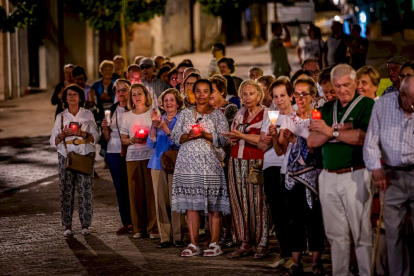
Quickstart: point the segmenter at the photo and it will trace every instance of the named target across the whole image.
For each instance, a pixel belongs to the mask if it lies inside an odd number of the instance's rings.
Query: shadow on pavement
[[[108,246],[100,239],[93,235],[85,236],[86,243],[91,247],[94,252],[90,251],[87,247],[75,238],[69,238],[65,240],[67,244],[84,268],[86,269],[89,275],[136,275],[140,274],[140,269],[134,265],[122,256],[117,253]]]

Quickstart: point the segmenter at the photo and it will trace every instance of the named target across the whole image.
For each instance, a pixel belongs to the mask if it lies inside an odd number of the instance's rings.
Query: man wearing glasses
[[[350,66],[343,63],[333,68],[331,75],[331,80],[338,98],[334,101],[327,102],[321,109],[322,119],[312,121],[309,126],[310,134],[307,142],[309,147],[314,148],[322,146],[322,152],[324,169],[319,176],[319,191],[326,234],[331,244],[333,275],[352,275],[349,269],[350,251],[350,231],[353,237],[360,275],[370,275],[371,271],[372,249],[372,237],[370,219],[370,214],[372,198],[371,193],[371,174],[365,167],[363,156],[363,146],[374,102],[371,98],[364,97],[356,92],[356,71]]]
[[[315,59],[307,59],[301,64],[302,70],[307,71],[311,74],[311,76],[316,83],[317,90],[318,92],[316,96],[317,97],[324,97],[323,89],[321,85],[319,83],[319,77],[320,69],[318,61]],[[318,102],[318,106],[321,107],[326,102],[322,99],[321,98]]]
[[[390,80],[393,84],[387,88],[385,90],[382,95],[386,95],[386,94],[395,92],[398,93],[399,91],[401,81],[400,83],[399,75],[401,70],[401,66],[405,63],[409,61],[406,57],[402,56],[395,56],[388,60],[386,66],[387,64],[387,70],[389,77]]]
[[[153,109],[158,108],[158,97],[167,89],[171,87],[166,83],[159,79],[158,80],[154,74],[155,66],[155,65],[154,61],[150,58],[146,57],[142,59],[141,60],[139,64],[139,65],[142,71],[141,78],[142,76],[142,82],[148,90],[150,93],[153,100]]]

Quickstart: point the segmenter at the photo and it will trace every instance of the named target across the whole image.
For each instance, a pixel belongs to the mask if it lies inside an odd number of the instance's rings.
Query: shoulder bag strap
[[[343,117],[342,116],[341,123],[345,123],[344,122],[351,112],[355,107],[361,100],[364,97],[361,95],[359,95],[357,99],[353,102],[347,110]],[[336,99],[334,104],[333,117],[333,122],[334,124],[338,124],[337,119],[337,105],[339,101],[340,100]]]
[[[63,142],[67,155],[68,153],[66,142],[64,137],[63,140]],[[62,113],[61,116],[61,129],[63,132],[63,118],[64,118]]]

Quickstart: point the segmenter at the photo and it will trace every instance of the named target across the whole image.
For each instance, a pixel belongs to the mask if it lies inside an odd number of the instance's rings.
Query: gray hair
[[[250,75],[250,73],[255,70],[258,71],[261,76],[265,75],[264,74],[263,70],[259,67],[255,66],[251,67],[250,66],[248,73],[249,77]]]
[[[184,76],[188,75],[192,73],[197,73],[195,74],[201,75],[200,70],[193,67],[189,67],[185,69],[183,73],[183,77]]]
[[[348,75],[354,82],[356,79],[356,72],[350,65],[346,64],[339,64],[333,68],[330,74],[331,78],[331,80],[342,77]]]

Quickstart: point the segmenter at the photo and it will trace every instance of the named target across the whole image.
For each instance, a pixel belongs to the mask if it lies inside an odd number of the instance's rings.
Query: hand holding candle
[[[321,112],[316,109],[312,110],[312,119],[321,119]]]
[[[279,115],[279,111],[269,110],[268,112],[268,116],[273,125],[275,124],[278,119]]]

